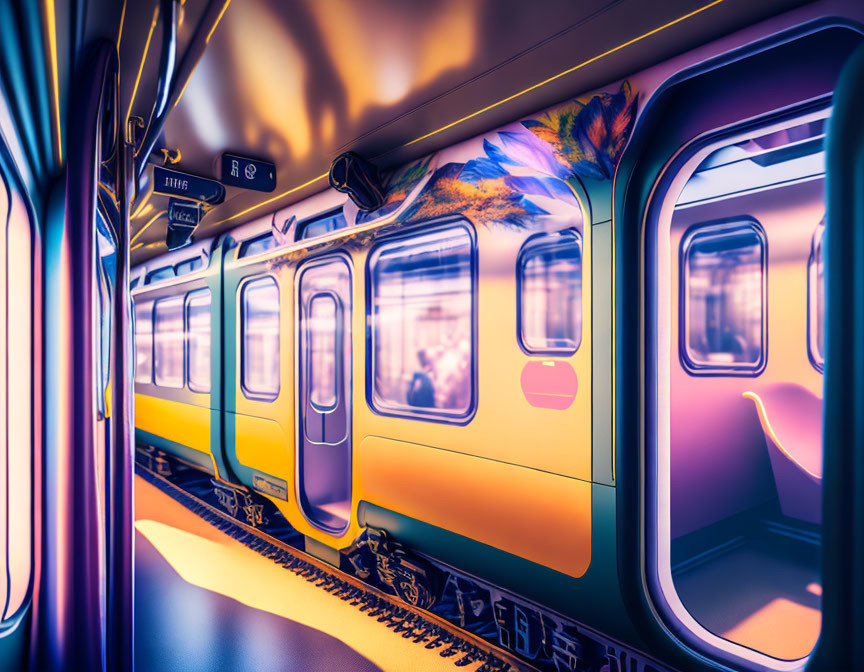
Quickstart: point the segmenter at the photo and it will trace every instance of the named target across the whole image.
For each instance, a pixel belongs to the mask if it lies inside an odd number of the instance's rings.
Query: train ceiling
[[[386,168],[416,158],[645,67],[789,7],[805,4],[799,0],[667,0],[651,3],[639,0],[430,0],[210,0],[178,1],[174,96],[156,149],[180,150],[179,170],[218,180],[220,153],[227,151],[276,163],[276,190],[268,194],[229,187],[224,202],[206,213],[195,237],[216,234],[326,188],[328,167],[335,156],[350,149]],[[160,14],[165,0],[126,0],[119,36],[123,111],[148,120],[157,91],[162,42]],[[167,199],[149,191],[150,170],[144,172],[141,194],[133,206],[133,264],[165,251]],[[202,51],[200,35],[203,29],[209,37]],[[90,3],[115,7],[120,0]]]

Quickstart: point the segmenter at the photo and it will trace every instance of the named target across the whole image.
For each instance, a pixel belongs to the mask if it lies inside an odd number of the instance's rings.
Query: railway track
[[[439,649],[440,657],[452,659],[454,667],[474,666],[475,672],[540,672],[537,668],[486,640],[463,630],[444,619],[421,608],[410,605],[313,556],[285,541],[240,520],[205,500],[203,494],[196,494],[170,480],[139,460],[136,466],[138,474],[150,483],[211,524],[260,554],[355,607],[394,632],[428,649]]]

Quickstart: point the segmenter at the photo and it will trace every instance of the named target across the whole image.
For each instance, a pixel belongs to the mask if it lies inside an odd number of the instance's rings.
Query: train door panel
[[[223,287],[224,334],[223,365],[225,385],[224,423],[225,433],[223,447],[228,476],[242,484],[272,498],[278,505],[291,499],[294,466],[291,433],[293,422],[293,391],[290,384],[292,373],[290,353],[293,347],[293,334],[290,328],[293,296],[291,291],[292,271],[287,266],[274,264],[272,260],[255,263],[242,263],[242,259],[226,258]],[[233,258],[236,247],[227,253]]]
[[[351,379],[352,356],[351,335],[352,303],[352,279],[350,263],[346,256],[336,255],[315,260],[301,267],[298,273],[296,286],[297,298],[296,324],[297,334],[297,395],[299,411],[297,434],[297,453],[298,495],[303,513],[312,524],[332,533],[342,533],[347,526],[350,516],[351,494]]]

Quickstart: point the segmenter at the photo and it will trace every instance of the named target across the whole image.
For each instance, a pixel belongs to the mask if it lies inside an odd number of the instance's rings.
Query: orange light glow
[[[721,635],[725,638],[783,660],[797,660],[810,654],[816,643],[821,629],[821,611],[783,598],[777,598],[770,602],[730,630]]]
[[[227,596],[253,608],[265,611],[313,628],[337,638],[384,670],[404,670],[409,660],[412,670],[451,670],[452,660],[439,657],[439,650],[429,650],[393,632],[354,607],[262,556],[221,532],[142,479],[136,478],[135,484],[137,531],[149,541],[181,577],[190,584]],[[160,520],[141,519],[150,516]],[[473,663],[467,670],[477,669]]]

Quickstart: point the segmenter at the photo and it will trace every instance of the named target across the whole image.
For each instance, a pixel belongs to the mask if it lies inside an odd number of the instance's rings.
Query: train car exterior
[[[220,500],[250,524],[261,524],[268,501],[304,539],[308,553],[377,577],[414,605],[447,604],[461,625],[497,638],[501,645],[560,670],[628,670],[691,669],[804,670],[820,633],[821,455],[824,286],[825,136],[841,67],[864,38],[864,8],[827,1],[798,9],[390,172],[383,207],[366,213],[333,189],[148,263],[133,273],[136,347],[136,440],[211,475]]]

